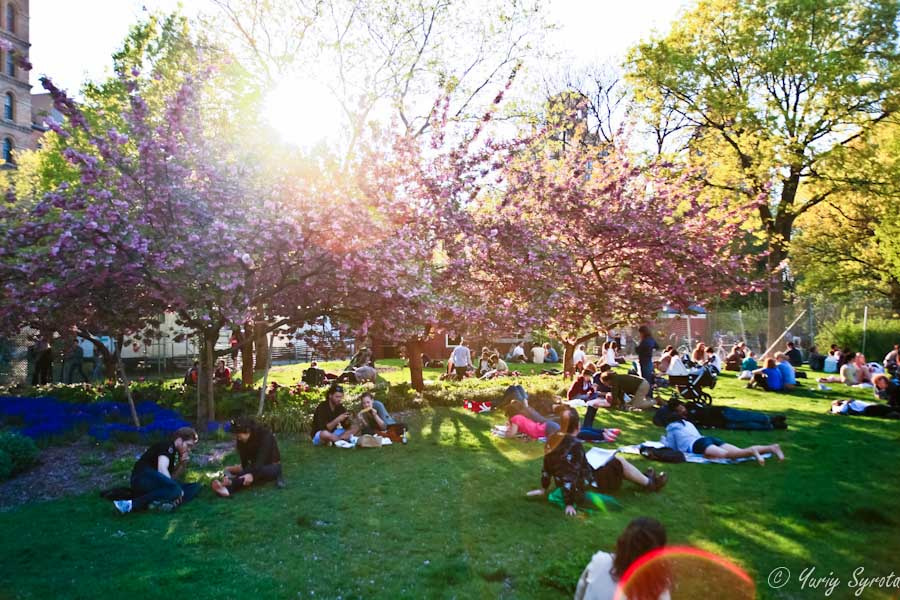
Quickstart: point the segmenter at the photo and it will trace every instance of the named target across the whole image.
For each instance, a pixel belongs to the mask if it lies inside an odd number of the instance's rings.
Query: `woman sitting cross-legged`
[[[779,444],[763,445],[754,445],[747,448],[742,448],[729,444],[718,438],[701,435],[694,424],[687,419],[688,415],[687,408],[683,402],[677,401],[671,401],[668,405],[675,410],[675,414],[666,426],[665,445],[681,452],[701,454],[710,459],[725,458],[730,459],[750,457],[754,457],[762,467],[765,463],[762,454],[770,452],[781,460],[785,458]]]
[[[590,491],[609,492],[619,489],[624,478],[649,491],[658,491],[664,487],[668,479],[665,473],[655,474],[652,468],[643,473],[623,458],[617,455],[598,469],[594,469],[588,462],[582,441],[575,437],[579,430],[579,415],[573,408],[565,407],[562,411],[560,421],[561,431],[549,437],[546,444],[541,479],[541,488],[529,491],[528,496],[546,495],[550,490],[551,481],[562,490],[566,515],[572,516],[576,514],[576,504],[583,502],[585,493]]]

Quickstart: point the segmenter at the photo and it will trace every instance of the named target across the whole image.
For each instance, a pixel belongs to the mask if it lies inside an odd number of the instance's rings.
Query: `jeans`
[[[762,413],[725,407],[721,414],[725,422],[725,429],[756,430],[771,430],[773,427],[771,420],[768,416]]]
[[[90,382],[83,369],[83,363],[80,361],[72,361],[65,365],[63,380],[66,383],[74,383],[74,372],[77,370],[81,378],[81,382]]]
[[[143,510],[153,502],[173,502],[182,496],[182,489],[180,484],[175,480],[149,467],[145,467],[131,476],[131,487],[135,496],[132,502],[132,510]]]
[[[396,421],[390,416],[382,402],[375,400],[373,402],[373,407],[383,422],[388,425],[396,424]]]
[[[282,467],[280,463],[275,463],[257,468],[253,474],[253,484],[263,483],[277,480],[281,475],[282,471]],[[240,478],[244,475],[252,472],[243,470],[239,474],[231,476],[232,484],[226,488],[231,492],[237,492],[245,486]]]

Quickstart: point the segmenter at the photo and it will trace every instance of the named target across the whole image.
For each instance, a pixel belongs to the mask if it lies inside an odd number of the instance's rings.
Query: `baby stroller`
[[[718,371],[713,365],[702,365],[695,369],[689,375],[669,375],[669,382],[674,388],[672,395],[673,399],[682,398],[686,400],[691,400],[708,405],[712,403],[712,398],[710,394],[705,392],[703,388],[713,389],[717,381]]]

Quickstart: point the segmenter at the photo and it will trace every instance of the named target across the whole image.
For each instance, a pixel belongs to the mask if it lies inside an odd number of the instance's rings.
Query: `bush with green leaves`
[[[816,338],[816,343],[820,351],[829,348],[832,343],[837,344],[842,349],[846,348],[857,352],[864,351],[869,361],[881,362],[883,358],[892,348],[894,344],[900,343],[900,319],[872,318],[868,319],[865,336],[865,348],[862,347],[863,337],[863,322],[845,314],[835,321],[825,323]]]
[[[39,450],[34,441],[30,438],[13,432],[8,431],[0,433],[0,453],[4,454],[8,457],[10,465],[10,475],[15,475],[24,471],[38,463]],[[2,474],[3,466],[0,464],[0,474]],[[4,461],[1,456],[0,458],[0,463]]]

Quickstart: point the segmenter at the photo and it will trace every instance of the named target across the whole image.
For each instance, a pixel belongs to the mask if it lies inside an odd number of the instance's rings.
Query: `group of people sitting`
[[[132,470],[130,480],[130,491],[114,501],[114,506],[122,514],[153,508],[170,512],[199,493],[199,484],[188,484],[180,482],[190,458],[190,453],[199,439],[195,429],[184,427],[175,431],[168,440],[153,444],[139,457]],[[212,489],[219,497],[229,497],[241,490],[252,486],[274,481],[280,488],[285,486],[282,472],[280,452],[274,434],[266,427],[249,418],[240,418],[230,422],[230,429],[235,438],[240,463],[224,467],[224,476],[211,482]]]
[[[192,450],[199,438],[194,428],[185,427],[177,430],[167,440],[153,444],[139,458],[132,469],[129,492],[118,495],[114,502],[116,509],[123,514],[153,508],[165,511],[173,510],[197,494],[196,484],[184,484],[178,480],[184,473]],[[285,486],[279,448],[275,435],[270,429],[251,418],[238,418],[229,422],[230,433],[234,434],[239,463],[225,467],[222,476],[211,481],[211,488],[220,497],[227,498],[244,489],[273,481],[280,488]],[[325,399],[315,410],[311,433],[313,446],[327,446],[343,440],[350,440],[359,436],[397,436],[406,441],[405,426],[393,419],[381,402],[375,400],[371,392],[364,392],[360,398],[361,408],[354,415],[343,407],[344,389],[335,383],[329,388]]]

